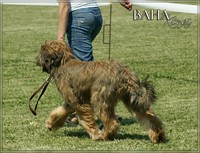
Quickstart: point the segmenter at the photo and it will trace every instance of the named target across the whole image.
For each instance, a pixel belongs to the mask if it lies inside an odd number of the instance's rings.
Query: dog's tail
[[[151,81],[148,80],[148,75],[146,78],[141,81],[139,87],[137,95],[131,95],[131,98],[132,108],[135,109],[143,111],[147,110],[156,100],[156,95],[155,88]]]

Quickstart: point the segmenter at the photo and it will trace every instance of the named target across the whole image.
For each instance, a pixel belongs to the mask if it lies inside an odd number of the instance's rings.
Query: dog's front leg
[[[50,130],[55,130],[63,126],[65,121],[69,115],[73,113],[74,111],[74,110],[71,106],[66,103],[62,106],[60,106],[54,109],[50,114],[46,122],[46,127]]]

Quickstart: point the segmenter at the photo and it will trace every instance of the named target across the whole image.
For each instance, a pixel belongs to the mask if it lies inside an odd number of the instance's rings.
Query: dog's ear
[[[62,52],[61,56],[62,56],[61,64],[65,64],[67,62],[72,59],[75,59],[75,57],[72,52],[72,50],[68,45],[66,42],[62,41],[58,41],[60,49]]]
[[[48,41],[50,42],[45,42],[45,44],[43,45],[41,45],[41,49],[40,54],[38,58],[37,63],[40,66],[42,66],[44,71],[49,72],[54,68],[52,67],[58,67],[63,64],[70,60],[71,59],[75,58],[72,53],[71,50],[71,48],[63,41]]]
[[[58,41],[49,41],[51,42],[46,42],[46,43],[48,47],[48,53],[49,55],[45,58],[50,58],[49,61],[50,59],[51,66],[58,67],[61,65],[61,61],[64,55],[64,51],[62,47],[62,43],[61,43]]]
[[[58,67],[61,65],[61,61],[64,55],[64,52],[63,51],[59,51],[57,52],[56,52],[52,59],[53,61],[53,66]]]

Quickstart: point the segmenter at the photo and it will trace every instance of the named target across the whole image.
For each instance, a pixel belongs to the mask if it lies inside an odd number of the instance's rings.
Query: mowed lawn
[[[188,28],[172,28],[164,24],[166,20],[154,20],[150,21],[144,20],[139,21],[133,19],[132,11],[128,12],[118,4],[113,4],[112,21],[111,54],[111,58],[127,65],[143,79],[148,74],[155,85],[158,98],[157,102],[153,107],[156,113],[163,121],[165,127],[167,139],[166,143],[152,144],[149,140],[147,133],[129,113],[119,101],[117,108],[117,114],[122,117],[121,127],[114,141],[91,141],[81,126],[69,127],[67,125],[55,132],[51,132],[46,129],[44,123],[50,111],[55,107],[62,105],[63,101],[57,90],[53,80],[44,95],[40,101],[37,111],[38,115],[34,116],[29,110],[28,105],[29,98],[41,83],[42,84],[48,75],[42,72],[41,68],[37,67],[35,63],[35,59],[40,49],[40,45],[46,41],[56,39],[57,29],[57,7],[31,6],[19,6],[3,5],[3,63],[3,79],[2,126],[2,131],[1,135],[2,139],[2,151],[26,151],[30,150],[35,151],[41,151],[45,150],[54,151],[103,151],[176,151],[198,151],[198,89],[198,36],[197,15],[180,13],[170,12],[170,16],[177,16],[180,20],[189,19],[193,22]],[[94,42],[94,52],[95,60],[108,60],[108,45],[102,43],[103,34],[102,30]],[[104,19],[104,24],[109,23],[109,7],[102,6],[101,8]],[[134,9],[145,10],[135,6]],[[108,39],[108,29],[105,35]],[[36,97],[32,102],[36,102]]]

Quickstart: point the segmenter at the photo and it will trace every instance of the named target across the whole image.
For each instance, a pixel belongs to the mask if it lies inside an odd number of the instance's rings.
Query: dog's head
[[[74,57],[70,48],[64,41],[60,41],[57,40],[53,41],[46,41],[44,45],[41,45],[41,49],[39,54],[37,58],[36,64],[42,67],[44,72],[51,73],[52,70],[58,67],[62,64],[63,64],[71,59],[72,59],[76,58]]]

